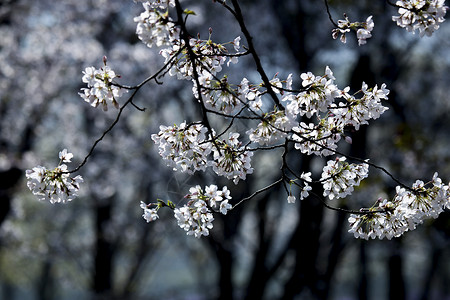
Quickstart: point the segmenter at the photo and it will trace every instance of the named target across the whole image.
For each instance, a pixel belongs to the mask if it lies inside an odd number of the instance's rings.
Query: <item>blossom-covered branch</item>
[[[136,86],[122,86],[114,80],[120,78],[106,63],[99,69],[89,66],[83,73],[82,81],[88,85],[79,95],[94,107],[101,104],[105,111],[110,103],[119,110],[116,119],[100,138],[96,140],[89,153],[76,169],[68,171],[65,163],[50,171],[40,166],[27,171],[28,185],[35,195],[52,203],[70,201],[75,197],[82,179],[80,175],[72,179],[69,175],[84,166],[97,145],[117,124],[124,109],[133,99],[142,86],[167,74],[181,80],[191,81],[194,103],[201,112],[201,120],[159,127],[159,132],[151,135],[161,157],[172,170],[192,175],[196,172],[209,170],[237,184],[253,174],[256,163],[252,159],[258,151],[271,151],[282,147],[285,153],[279,158],[281,177],[248,196],[240,199],[233,205],[230,191],[226,185],[220,189],[214,184],[191,187],[184,205],[177,205],[170,201],[157,200],[151,203],[140,203],[146,222],[159,220],[158,210],[166,206],[172,209],[179,226],[188,234],[196,237],[207,236],[212,228],[215,213],[226,214],[235,207],[283,183],[289,204],[313,195],[313,184],[321,185],[324,199],[334,201],[349,196],[369,174],[369,166],[383,171],[399,184],[392,200],[379,200],[370,208],[364,208],[350,216],[350,232],[361,238],[392,238],[414,228],[426,218],[436,218],[445,207],[449,207],[449,189],[436,174],[428,184],[418,180],[410,187],[402,184],[387,170],[364,158],[353,158],[338,150],[341,139],[351,144],[351,139],[346,133],[349,129],[358,131],[360,127],[378,118],[388,109],[383,103],[388,100],[389,90],[385,83],[369,86],[362,81],[360,90],[350,95],[350,87],[338,88],[332,69],[326,66],[323,76],[307,72],[297,75],[291,74],[281,80],[276,73],[270,80],[255,47],[237,0],[231,0],[231,6],[224,1],[218,1],[235,19],[243,35],[224,43],[213,42],[211,28],[207,39],[195,38],[188,31],[186,20],[194,14],[191,10],[183,8],[179,0],[142,1],[144,12],[134,18],[138,38],[150,48],[159,47],[165,66]],[[445,8],[442,1],[397,1],[400,17],[393,17],[398,25],[412,31],[418,29],[425,34],[435,31],[444,20]],[[325,0],[328,15],[334,26],[332,37],[345,43],[347,32],[356,31],[359,46],[372,36],[374,25],[372,15],[363,22],[350,22],[346,15],[336,23],[332,19],[328,4]],[[329,158],[320,174],[296,171],[286,158],[288,152],[297,155],[313,155]],[[261,82],[252,82],[244,76],[233,82],[225,72],[242,57],[247,55],[252,58]],[[214,128],[208,120],[213,116],[226,120],[224,128]],[[120,106],[120,97],[128,90],[132,90],[131,96]],[[70,161],[71,156],[66,152],[59,153],[62,162]],[[235,124],[236,119],[246,123],[246,130],[240,130]]]

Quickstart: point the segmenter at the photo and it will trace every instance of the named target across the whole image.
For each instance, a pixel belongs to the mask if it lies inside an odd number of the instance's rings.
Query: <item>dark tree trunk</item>
[[[246,299],[261,299],[264,294],[268,279],[267,256],[269,248],[269,242],[266,238],[266,217],[267,204],[268,204],[270,195],[266,195],[268,196],[258,202],[257,208],[258,226],[258,246],[256,250],[253,266],[252,272],[250,274],[250,279],[247,288]]]
[[[221,260],[222,264],[220,269],[219,282],[219,286],[220,294],[217,299],[220,300],[232,300],[233,298],[232,272],[233,261],[231,252],[223,249],[217,253]]]
[[[361,300],[367,300],[368,298],[368,292],[369,286],[368,288],[367,263],[366,242],[367,241],[361,241],[360,245],[359,258],[360,259],[359,270],[358,299]]]
[[[217,282],[219,290],[216,299],[223,300],[230,300],[234,299],[233,271],[234,263],[235,263],[233,255],[234,251],[234,239],[238,236],[237,232],[241,219],[241,206],[238,206],[225,216],[217,216],[215,227],[221,227],[217,224],[220,222],[222,226],[223,230],[218,232],[212,231],[210,236],[206,239],[217,261],[219,273],[218,281]]]
[[[330,292],[333,277],[343,250],[344,250],[345,245],[343,241],[342,236],[344,232],[343,228],[347,223],[347,217],[348,217],[346,213],[339,212],[334,228],[335,228],[330,242],[331,246],[328,257],[328,262],[323,281],[324,281],[324,288],[321,292],[320,299],[328,299]]]
[[[110,203],[96,206],[96,227],[95,229],[96,237],[95,258],[93,288],[98,298],[108,298],[112,291],[112,268],[113,250],[113,246],[110,241],[106,238],[106,234],[105,230],[107,225],[111,219],[111,211],[112,207]]]
[[[38,293],[37,295],[38,299],[45,300],[50,300],[55,298],[54,291],[54,283],[51,270],[52,270],[52,262],[51,258],[47,258],[43,264],[42,268],[42,272],[40,277],[39,286],[37,287]]]
[[[402,257],[398,248],[393,251],[395,252],[389,259],[389,300],[402,300],[406,299],[405,290],[405,285],[402,270]],[[399,243],[397,243],[396,247],[400,247]]]
[[[292,54],[295,58],[300,70],[306,70],[312,58],[311,51],[305,48],[306,43],[305,39],[308,33],[307,25],[313,26],[313,20],[310,15],[303,10],[301,1],[299,1],[294,5],[297,9],[293,9],[289,7],[288,1],[271,0],[273,10],[282,29],[283,35],[290,49]]]
[[[284,287],[284,294],[281,298],[285,300],[293,299],[307,287],[315,297],[320,300],[320,288],[321,284],[317,262],[320,244],[319,241],[324,208],[321,202],[314,197],[309,197],[301,201],[300,222],[294,234],[292,246],[295,253],[295,265],[293,273],[290,278],[286,283]],[[321,188],[320,184],[312,184],[313,190],[320,195]]]
[[[9,214],[11,207],[11,189],[17,184],[20,179],[22,175],[22,171],[15,167],[13,167],[5,171],[0,171],[0,226]]]

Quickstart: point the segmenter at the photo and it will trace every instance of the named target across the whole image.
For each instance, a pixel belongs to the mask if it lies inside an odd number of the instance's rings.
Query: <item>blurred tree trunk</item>
[[[319,239],[321,235],[321,226],[323,218],[324,207],[322,203],[313,196],[303,199],[300,206],[300,220],[296,229],[293,235],[293,240],[292,247],[295,254],[295,263],[294,270],[284,287],[284,293],[281,299],[294,299],[296,295],[300,294],[307,287],[316,300],[324,293],[321,290],[322,282],[320,278],[320,272],[317,267],[320,244]],[[321,184],[312,184],[313,191],[321,196]]]
[[[432,249],[430,249],[428,269],[424,275],[422,290],[420,294],[420,300],[426,300],[431,298],[432,284],[441,282],[443,283],[440,291],[442,298],[446,295],[449,295],[450,288],[448,284],[449,280],[448,276],[449,276],[448,270],[443,262],[445,261],[445,252],[448,248],[450,237],[450,211],[447,210],[442,213],[437,220],[434,221],[433,227],[437,232],[431,235],[432,239],[430,242]]]
[[[314,52],[308,50],[305,46],[306,44],[306,37],[308,33],[308,26],[314,27],[313,26],[314,19],[310,16],[315,12],[308,12],[304,11],[301,1],[283,1],[271,0],[272,8],[279,24],[280,24],[282,31],[284,37],[292,54],[295,58],[300,70],[307,70]],[[303,1],[307,3],[311,1]]]
[[[336,212],[338,216],[334,226],[335,229],[329,243],[331,247],[328,257],[327,267],[325,272],[323,281],[324,283],[324,287],[320,295],[320,299],[328,299],[330,294],[332,283],[333,276],[336,270],[339,260],[346,245],[344,241],[343,236],[346,232],[343,227],[347,224],[347,214],[342,212]],[[346,208],[344,205],[342,208]]]
[[[12,190],[14,186],[18,183],[22,175],[22,171],[15,167],[13,167],[4,171],[0,171],[0,227],[2,223],[3,223],[10,211],[11,205],[11,200]]]
[[[107,237],[106,229],[111,220],[111,213],[112,207],[111,202],[105,200],[105,202],[97,205],[95,209],[96,217],[96,223],[95,234],[96,238],[94,263],[93,282],[93,290],[99,299],[108,299],[112,293],[112,270],[113,246]]]
[[[401,239],[396,239],[392,241],[394,244],[393,254],[389,258],[388,264],[389,270],[389,300],[402,300],[406,299],[404,278],[402,270],[403,264],[403,259],[401,253]]]
[[[367,241],[360,241],[359,256],[359,270],[358,278],[359,276],[358,289],[358,299],[361,300],[367,300],[368,298],[368,283],[367,272],[368,274],[367,268],[368,270],[367,263],[366,242]]]
[[[220,269],[219,282],[219,287],[220,293],[218,299],[221,300],[229,300],[233,299],[233,286],[232,279],[233,261],[232,252],[221,245],[218,248],[217,255],[220,256],[221,261],[222,265]]]
[[[376,84],[375,74],[372,72],[370,56],[362,54],[359,58],[352,73],[350,81],[350,87],[353,92],[360,90],[363,81],[371,87]],[[367,242],[363,240],[359,244],[359,272],[358,295],[358,299],[363,300],[368,299],[369,289],[367,255]],[[362,125],[358,131],[356,131],[351,127],[352,144],[350,150],[350,155],[354,157],[363,158],[367,158],[367,136],[368,130],[367,125]]]
[[[206,240],[213,253],[215,253],[219,272],[217,281],[218,291],[217,300],[230,300],[234,299],[233,269],[235,264],[235,258],[234,254],[236,249],[234,247],[235,241],[238,237],[238,230],[242,220],[242,206],[238,206],[225,216],[217,215],[215,222],[216,222],[215,228],[222,226],[222,231],[212,231],[210,235]],[[252,181],[249,177],[244,189],[245,190],[244,194],[249,192],[249,189],[252,185]]]
[[[265,195],[265,197],[258,201],[256,209],[258,236],[258,245],[255,250],[254,261],[249,277],[249,281],[247,286],[246,299],[262,299],[265,292],[265,288],[269,279],[270,279],[269,270],[267,259],[269,248],[271,246],[270,239],[267,235],[267,211],[271,193]]]
[[[54,280],[52,274],[52,267],[53,263],[51,258],[47,258],[44,262],[42,268],[40,279],[38,283],[37,290],[37,298],[41,300],[48,300],[55,299],[55,293]]]

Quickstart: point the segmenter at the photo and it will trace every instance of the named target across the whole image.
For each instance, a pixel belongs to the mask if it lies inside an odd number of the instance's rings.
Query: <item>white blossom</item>
[[[327,66],[325,70],[325,75],[321,76],[316,76],[310,72],[301,74],[302,84],[306,89],[306,91],[301,92],[295,96],[284,97],[283,100],[289,100],[286,109],[288,114],[294,116],[300,115],[301,116],[306,115],[308,118],[320,112],[326,112],[334,99],[340,95],[340,91],[334,83],[335,78],[331,69]]]
[[[295,203],[296,199],[296,197],[292,195],[289,195],[287,198],[288,203]]]
[[[350,228],[349,232],[353,233],[355,237],[367,239],[370,238],[379,238],[381,239],[385,237],[389,239],[400,236],[406,232],[414,229],[426,219],[437,218],[444,208],[448,203],[450,197],[449,186],[443,184],[437,173],[435,173],[432,180],[427,183],[417,179],[410,189],[400,186],[396,186],[396,193],[392,201],[384,200],[379,200],[378,205],[367,210],[372,213],[354,215],[353,213],[349,218]]]
[[[344,125],[352,125],[357,131],[361,124],[368,124],[368,120],[379,118],[388,108],[382,105],[381,100],[388,100],[387,96],[389,92],[384,83],[379,88],[376,84],[374,88],[369,89],[367,84],[363,82],[361,90],[363,96],[358,99],[353,95],[349,95],[344,91],[340,96],[346,100],[346,102],[341,102],[337,105],[333,103],[330,107],[330,110],[333,114],[334,123],[338,123]]]
[[[71,162],[72,157],[73,159],[73,155],[72,153],[68,153],[67,149],[63,149],[63,150],[59,152],[59,157],[62,162]]]
[[[363,24],[363,27],[359,28],[357,31],[358,45],[360,46],[366,44],[366,39],[372,37],[371,33],[374,27],[374,23],[372,19],[372,16],[369,16]]]
[[[245,180],[247,175],[253,173],[253,169],[251,166],[251,157],[253,156],[253,152],[245,150],[245,148],[241,146],[241,143],[238,139],[240,134],[236,133],[230,132],[227,140],[217,141],[216,142],[217,147],[212,147],[214,159],[213,168],[217,175],[226,177],[231,180],[231,178],[236,185],[239,180]]]
[[[190,201],[185,205],[183,207],[174,209],[174,214],[180,228],[184,229],[188,235],[193,235],[198,238],[202,236],[209,236],[209,230],[213,228],[213,222],[214,218],[211,209],[215,209],[219,212],[225,215],[233,206],[227,202],[231,199],[230,193],[226,186],[219,190],[216,185],[207,186],[204,190],[198,185],[189,189],[190,193],[185,196]]]
[[[137,24],[136,33],[141,41],[149,47],[158,46],[156,47],[165,46],[170,46],[174,40],[179,39],[179,30],[173,21],[169,16],[167,11],[165,12],[159,10],[166,9],[166,5],[167,1],[162,1],[150,2],[148,1],[143,3],[144,11],[139,16],[134,18],[134,20]],[[172,6],[174,6],[174,1],[170,1]]]
[[[114,107],[118,109],[119,105],[117,101],[117,98],[121,97],[126,90],[118,86],[113,84],[113,80],[119,77],[110,67],[106,66],[106,58],[104,58],[105,66],[99,69],[95,69],[94,67],[87,67],[83,73],[82,81],[87,84],[88,88],[82,88],[80,93],[78,93],[83,99],[94,107],[96,107],[101,104],[104,111],[108,110],[108,103],[112,103]]]
[[[147,223],[150,222],[157,220],[159,217],[157,213],[159,208],[160,207],[154,208],[149,208],[148,205],[141,201],[140,207],[144,210],[144,212],[142,216],[147,222]]]
[[[228,200],[225,200],[220,203],[219,211],[224,215],[226,215],[228,211],[232,209],[232,205],[228,203]]]
[[[352,30],[356,31],[359,46],[366,44],[366,40],[372,36],[371,33],[374,27],[374,23],[371,16],[368,17],[365,22],[350,22],[346,14],[344,14],[344,20],[338,20],[338,28],[332,29],[332,35],[333,39],[337,39],[341,34],[340,39],[342,43],[346,43],[346,34]]]
[[[223,55],[228,53],[228,51],[224,45],[215,43],[210,40],[204,40],[191,38],[189,42],[190,51],[185,47],[179,54],[179,49],[184,46],[184,41],[182,40],[180,45],[174,42],[171,48],[163,49],[159,52],[165,59],[166,63],[170,61],[175,55],[179,55],[169,71],[169,75],[174,76],[176,75],[178,79],[194,80],[195,84],[194,71],[190,54],[191,50],[195,56],[195,68],[201,82],[206,82],[211,79],[213,75],[215,75],[222,70],[222,67],[226,60],[226,56]]]
[[[320,181],[322,182],[324,191],[323,195],[327,197],[331,200],[345,197],[353,192],[354,186],[358,186],[362,180],[368,176],[368,164],[364,163],[362,164],[348,164],[345,157],[341,157],[334,160],[329,160],[323,170]]]
[[[51,203],[65,203],[72,200],[78,196],[78,192],[80,188],[80,183],[83,183],[83,178],[79,175],[71,177],[66,164],[59,164],[55,169],[49,170],[42,166],[37,166],[30,170],[26,170],[27,185],[34,195],[36,195],[40,201],[48,201]],[[62,162],[69,162],[73,156],[72,153],[68,153],[66,149],[64,149],[58,154]]]
[[[202,95],[202,99],[205,105],[205,107],[211,110],[225,114],[230,114],[234,111],[239,110],[243,106],[243,102],[240,98],[239,91],[233,89],[229,83],[227,78],[225,75],[220,81],[213,79],[211,74],[204,70],[199,78],[199,82],[201,86]],[[196,98],[199,99],[199,96],[196,82],[194,80],[193,89],[193,93]]]
[[[280,111],[277,109],[273,111],[264,115],[262,120],[258,125],[256,129],[252,128],[246,132],[249,137],[250,141],[257,143],[261,145],[269,145],[273,143],[281,140],[288,135],[289,132],[293,127],[296,123],[294,119],[290,115],[286,115],[285,111]]]
[[[192,174],[196,171],[200,170],[205,171],[206,167],[211,164],[208,160],[208,156],[211,151],[211,143],[206,140],[207,128],[200,124],[196,124],[186,125],[185,121],[178,126],[177,125],[171,126],[160,126],[160,130],[158,134],[152,134],[151,138],[158,146],[160,155],[166,162],[168,166],[172,167],[174,171],[178,170]]]
[[[399,26],[404,28],[409,32],[415,33],[418,29],[420,37],[426,36],[431,36],[433,32],[439,28],[441,23],[445,21],[444,17],[448,8],[444,5],[446,0],[401,0],[396,2],[396,5],[399,6],[398,12],[399,16],[393,16],[392,19]]]

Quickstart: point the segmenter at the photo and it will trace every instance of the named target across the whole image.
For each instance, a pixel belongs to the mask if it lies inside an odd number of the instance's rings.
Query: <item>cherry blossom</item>
[[[211,151],[211,143],[206,140],[207,128],[200,124],[193,124],[187,125],[185,121],[178,126],[177,125],[171,126],[160,126],[160,132],[157,134],[152,134],[151,138],[158,146],[160,156],[165,160],[168,166],[172,167],[174,171],[178,170],[192,174],[196,171],[200,170],[205,171],[206,167],[212,163],[208,161],[208,156]]]
[[[229,191],[226,186],[222,190],[218,190],[217,186],[213,185],[207,186],[204,190],[198,185],[189,189],[190,194],[186,194],[185,198],[189,199],[188,203],[180,208],[174,208],[174,215],[177,220],[179,227],[185,230],[188,235],[193,235],[198,238],[209,235],[209,230],[213,228],[213,224],[214,218],[211,209],[216,209],[225,216],[232,207],[228,202],[231,198]],[[217,209],[217,203],[220,202],[219,206]]]
[[[139,39],[150,48],[154,46],[154,45],[158,47],[171,45],[172,41],[179,38],[179,30],[173,21],[169,16],[167,11],[165,12],[159,11],[167,8],[167,1],[154,1],[152,2],[148,1],[143,3],[144,11],[139,16],[134,18],[134,20],[137,24],[136,33]],[[174,1],[170,1],[171,6],[174,6]]]
[[[393,16],[392,19],[399,26],[404,28],[409,32],[415,33],[418,29],[420,37],[426,36],[431,36],[440,26],[441,23],[445,21],[444,17],[448,8],[444,5],[446,0],[422,0],[418,1],[404,0],[396,1],[396,6],[398,6],[398,16]]]
[[[144,210],[144,212],[142,216],[147,222],[151,222],[156,220],[160,218],[159,217],[157,213],[159,208],[159,206],[158,206],[155,208],[149,208],[149,206],[143,202],[141,201],[140,207]]]
[[[73,159],[73,154],[68,152],[67,149],[63,149],[63,150],[59,152],[59,157],[62,162],[71,162],[72,157]]]
[[[285,111],[273,110],[275,111],[265,114],[262,121],[258,125],[256,129],[251,129],[246,132],[249,137],[250,141],[257,143],[261,145],[268,145],[281,140],[287,136],[289,131],[293,128],[296,123],[294,119],[290,115],[286,115]]]
[[[52,170],[50,170],[42,166],[37,166],[30,170],[26,170],[27,185],[33,194],[37,196],[40,201],[48,201],[51,203],[65,203],[70,201],[77,197],[80,186],[84,179],[79,175],[71,177],[66,165],[60,163],[57,167]],[[68,153],[66,148],[59,153],[59,156],[62,162],[70,162],[70,160],[73,156],[72,153]]]
[[[119,105],[117,101],[117,98],[121,97],[126,90],[118,86],[113,84],[113,80],[120,77],[112,69],[106,65],[106,56],[103,60],[105,65],[99,69],[95,69],[95,67],[87,67],[83,73],[82,81],[87,84],[88,88],[82,88],[79,94],[83,99],[94,107],[96,107],[100,104],[102,104],[103,110],[107,111],[109,101],[115,108],[119,109]]]
[[[355,237],[364,239],[377,238],[381,239],[385,237],[389,239],[400,236],[406,232],[414,229],[426,219],[437,218],[444,208],[449,206],[449,201],[450,195],[449,190],[449,186],[443,184],[437,173],[435,173],[432,180],[427,183],[417,179],[411,188],[407,188],[399,186],[396,187],[396,193],[392,201],[384,200],[379,200],[377,205],[366,210],[371,213],[357,215],[353,214],[349,217],[350,228],[349,232],[353,233]]]
[[[292,195],[289,195],[287,198],[288,203],[295,203],[296,199],[296,197]]]
[[[327,197],[331,200],[345,197],[353,192],[354,186],[358,186],[362,180],[368,176],[368,164],[348,164],[345,157],[341,157],[334,160],[329,160],[323,170],[320,181],[322,182],[324,191],[323,195]]]
[[[290,73],[285,81],[275,75],[271,80],[258,68],[262,81],[252,83],[246,77],[236,84],[230,78],[237,77],[220,74],[223,70],[239,62],[240,55],[253,54],[250,47],[242,46],[246,52],[241,52],[241,36],[223,44],[212,41],[212,28],[207,39],[188,34],[186,19],[173,20],[169,11],[175,6],[179,16],[181,10],[179,0],[141,1],[145,11],[135,18],[137,37],[149,48],[159,46],[165,65],[157,75],[163,76],[167,74],[181,80],[192,81],[192,94],[197,99],[202,115],[202,121],[170,126],[161,125],[158,133],[151,135],[161,157],[171,169],[193,175],[197,170],[205,171],[209,166],[218,175],[237,183],[253,173],[252,158],[255,151],[284,147],[282,168],[283,175],[279,182],[293,184],[297,179],[298,195],[288,191],[287,202],[292,203],[307,198],[312,192],[312,172],[297,173],[291,170],[285,157],[288,151],[318,156],[343,155],[333,160],[328,160],[322,171],[319,182],[323,187],[323,196],[331,200],[347,197],[368,175],[369,161],[360,159],[360,163],[348,163],[345,155],[337,151],[341,137],[350,142],[344,131],[350,127],[356,131],[370,120],[379,118],[387,109],[382,102],[388,99],[389,91],[384,83],[370,87],[363,82],[360,91],[350,95],[350,88],[339,89],[335,83],[336,79],[328,65],[323,75],[306,72],[296,76]],[[416,179],[412,186],[398,185],[392,200],[380,199],[371,207],[349,216],[350,231],[357,238],[391,238],[400,236],[430,218],[437,218],[444,208],[450,208],[449,186],[444,184],[436,173],[428,183]],[[214,214],[220,213],[226,215],[232,208],[230,190],[225,186],[221,189],[212,184],[203,188],[199,185],[191,187],[185,198],[187,203],[179,207],[170,202],[140,203],[143,218],[149,223],[158,220],[160,207],[172,208],[179,227],[195,237],[208,236],[213,226]],[[73,155],[65,149],[59,152],[60,164],[51,171],[41,166],[26,171],[28,188],[41,200],[47,200],[53,203],[70,201],[76,196],[83,178],[79,175],[72,178],[65,163],[71,162]],[[444,20],[446,9],[443,0],[401,0],[396,3],[399,15],[392,18],[401,27],[413,32],[418,29],[420,36],[431,35]],[[126,90],[113,81],[119,77],[107,64],[104,57],[104,66],[99,69],[88,67],[82,72],[82,82],[88,85],[78,94],[95,108],[101,104],[105,111],[110,103],[119,109],[118,99]],[[352,22],[344,13],[344,19],[338,21],[331,37],[346,43],[346,33],[355,31],[359,46],[366,44],[374,28],[372,15],[362,22]],[[218,130],[208,117],[213,114],[217,118],[223,117],[230,124]],[[254,122],[255,128],[250,125],[238,133],[235,129],[237,122]],[[301,79],[301,87],[297,90],[293,89],[293,78]],[[272,101],[272,108],[268,108],[266,98]],[[294,180],[290,179],[285,171],[292,173]],[[190,10],[185,10],[186,16],[193,14]],[[255,144],[259,144],[258,148],[249,148]]]
[[[346,34],[352,30],[356,31],[359,46],[366,44],[366,39],[373,37],[371,33],[374,27],[374,23],[371,15],[363,22],[350,22],[346,14],[344,14],[344,20],[338,20],[337,26],[339,27],[332,30],[332,35],[333,39],[337,39],[340,34],[340,40],[342,43],[346,43]]]
[[[302,86],[306,88],[306,90],[294,96],[290,95],[282,99],[288,102],[286,109],[289,114],[294,116],[301,115],[301,116],[306,115],[308,118],[320,112],[326,112],[334,99],[340,95],[340,91],[334,83],[335,78],[331,69],[327,66],[325,70],[325,75],[321,76],[316,76],[310,72],[301,74]]]
[[[228,82],[227,76],[225,76],[220,80],[215,80],[211,74],[203,70],[202,73],[203,75],[199,77],[199,81],[201,86],[202,99],[204,103],[206,108],[214,111],[226,114],[230,114],[234,111],[239,110],[243,106],[244,102],[240,98],[240,92],[234,89]],[[196,83],[194,81],[193,89],[193,93],[196,98],[199,99],[198,91]]]
[[[253,173],[253,169],[251,166],[251,157],[253,156],[253,152],[245,150],[238,139],[240,134],[230,132],[227,140],[216,141],[218,147],[213,147],[214,160],[213,165],[213,169],[217,175],[226,177],[233,180],[236,185],[239,180],[245,180],[247,175]]]

